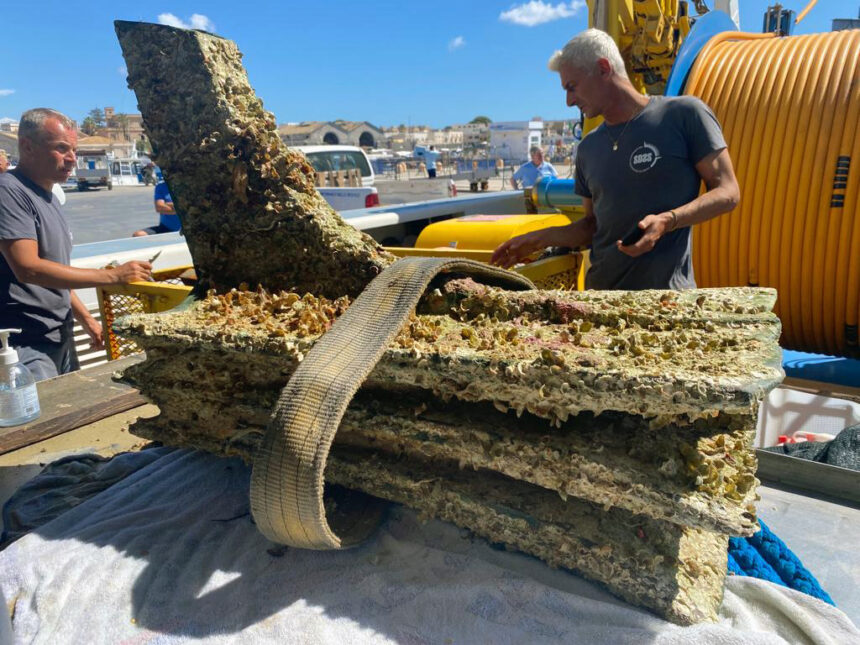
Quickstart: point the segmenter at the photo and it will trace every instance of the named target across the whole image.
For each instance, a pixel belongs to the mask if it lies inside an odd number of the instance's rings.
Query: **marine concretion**
[[[618,595],[680,624],[714,619],[721,599],[728,536],[755,532],[756,464],[752,446],[759,400],[781,379],[774,291],[762,289],[703,290],[684,292],[511,292],[452,275],[433,284],[347,409],[328,462],[326,480],[411,506],[601,582]],[[156,157],[174,194],[197,271],[211,292],[186,310],[153,316],[129,316],[118,323],[117,332],[135,339],[147,351],[147,359],[122,376],[160,406],[161,414],[133,425],[132,432],[174,445],[191,446],[252,461],[278,395],[303,357],[391,257],[370,239],[344,223],[314,191],[311,166],[281,143],[272,117],[253,94],[234,43],[208,34],[146,24],[117,23],[117,31]]]

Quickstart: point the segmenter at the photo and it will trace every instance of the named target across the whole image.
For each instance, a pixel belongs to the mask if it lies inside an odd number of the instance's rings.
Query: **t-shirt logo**
[[[638,173],[642,173],[647,171],[654,167],[654,166],[660,158],[660,153],[656,146],[647,142],[643,142],[643,144],[632,152],[629,163],[631,170]]]

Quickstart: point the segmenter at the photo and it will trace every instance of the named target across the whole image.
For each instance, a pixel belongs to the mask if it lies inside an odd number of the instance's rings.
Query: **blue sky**
[[[555,75],[545,68],[550,55],[587,24],[587,10],[583,1],[533,0],[529,2],[374,0],[265,1],[232,1],[91,3],[46,1],[5,3],[2,12],[5,64],[0,67],[0,117],[18,118],[25,108],[51,106],[80,121],[92,107],[112,106],[119,112],[137,112],[136,100],[125,84],[124,62],[113,30],[113,19],[194,24],[238,42],[252,84],[279,122],[334,119],[367,120],[376,125],[425,124],[435,127],[467,122],[480,113],[496,121],[571,117]],[[858,3],[841,0],[820,0],[795,33],[830,31],[831,19],[857,17]],[[742,29],[759,32],[768,0],[740,0]],[[808,0],[782,0],[782,4],[799,12]]]

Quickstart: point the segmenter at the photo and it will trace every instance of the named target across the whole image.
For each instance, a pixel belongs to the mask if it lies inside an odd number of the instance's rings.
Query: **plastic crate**
[[[109,360],[143,352],[134,342],[116,335],[113,330],[113,323],[122,316],[141,313],[155,313],[169,310],[180,304],[190,293],[191,287],[183,284],[179,277],[193,267],[181,266],[161,270],[153,271],[153,282],[136,282],[128,284],[103,286],[96,289],[104,336],[106,353]]]
[[[562,255],[554,256],[532,262],[516,268],[515,270],[531,280],[539,290],[584,290],[584,272],[587,270],[588,252],[573,252]]]
[[[770,392],[760,405],[755,446],[759,448],[777,445],[779,435],[793,435],[797,432],[822,433],[836,435],[847,427],[860,423],[860,403],[835,396],[822,396],[787,387],[777,387]]]

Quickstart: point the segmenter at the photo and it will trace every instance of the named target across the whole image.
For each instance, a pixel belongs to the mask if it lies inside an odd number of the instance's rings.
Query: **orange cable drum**
[[[823,329],[823,338],[826,346],[834,346],[839,336],[834,336],[832,325],[828,324],[833,318],[836,309],[834,292],[831,286],[834,281],[834,274],[837,269],[830,260],[838,255],[840,229],[843,223],[840,216],[843,209],[830,206],[832,190],[818,195],[817,207],[825,215],[816,232],[813,262],[818,269],[814,274],[815,282],[813,289],[812,329]],[[833,84],[828,100],[833,104],[847,103],[850,93],[850,88],[846,87],[844,80],[854,76],[857,59],[839,57],[836,63],[836,71],[832,78],[838,82]],[[826,142],[826,148],[821,149],[822,155],[821,181],[826,183],[829,179],[832,185],[834,170],[829,161],[839,156],[840,138],[829,136]],[[833,118],[830,128],[831,132],[841,132],[851,142],[854,129],[853,124],[847,123],[847,110],[838,110],[833,113]],[[849,74],[844,73],[846,68],[850,70]]]
[[[768,85],[772,85],[775,79],[771,78],[765,83],[756,83],[754,77],[749,76],[745,78],[743,97],[738,113],[744,121],[744,129],[740,139],[742,144],[741,156],[750,159],[749,167],[751,171],[750,181],[758,183],[757,173],[764,172],[764,165],[759,163],[759,153],[762,147],[762,132],[766,121],[762,117],[762,110],[755,110],[755,106],[768,103],[769,98]],[[749,237],[752,224],[751,218],[742,218],[735,216],[734,221],[726,222],[728,230],[727,247],[729,251],[728,263],[724,267],[729,271],[724,279],[736,283],[748,280],[749,270]],[[778,44],[773,38],[764,42],[762,46],[744,48],[750,51],[750,66],[760,67],[765,59],[772,59],[772,52]]]
[[[804,346],[815,346],[819,341],[813,329],[811,311],[814,297],[811,276],[821,270],[813,264],[812,246],[816,232],[821,226],[822,212],[810,205],[822,184],[816,181],[819,175],[820,157],[818,152],[822,138],[827,134],[828,116],[832,116],[832,111],[826,109],[828,87],[833,81],[832,68],[834,50],[825,48],[821,38],[816,35],[815,39],[819,46],[813,58],[816,64],[816,90],[813,94],[812,121],[814,134],[808,138],[800,177],[798,199],[795,206],[796,231],[792,233],[792,255],[802,262],[792,262],[789,285],[790,293],[802,296],[790,300],[792,321],[799,342]],[[807,214],[815,214],[811,219]]]
[[[757,285],[778,288],[777,311],[783,323],[783,346],[793,349],[842,355],[857,352],[857,326],[860,315],[860,178],[860,34],[857,30],[778,38],[770,34],[721,33],[706,44],[691,70],[686,92],[705,100],[722,124],[741,190],[741,202],[735,211],[695,227],[693,241],[695,273],[699,287]]]
[[[762,151],[762,155],[781,159],[785,138],[774,135],[783,130],[789,115],[787,108],[786,92],[790,91],[787,82],[788,70],[794,67],[796,49],[789,52],[778,46],[780,41],[771,40],[770,44],[777,49],[774,62],[777,66],[777,73],[773,75],[773,84],[765,92],[767,103],[765,109],[759,112],[759,120],[766,114],[771,117],[764,119],[761,140],[771,142],[769,147]],[[766,262],[763,267],[757,254],[748,252],[750,248],[757,248],[769,234],[770,215],[773,209],[763,210],[762,203],[766,192],[770,192],[769,200],[773,199],[771,188],[776,182],[778,164],[759,162],[759,175],[755,182],[762,182],[766,190],[756,192],[751,206],[754,214],[746,253],[747,261],[746,272],[740,270],[738,281],[743,280],[745,276],[750,284],[759,284],[767,273]]]

